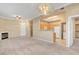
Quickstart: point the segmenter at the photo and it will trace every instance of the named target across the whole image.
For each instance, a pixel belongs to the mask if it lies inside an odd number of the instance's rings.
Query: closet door
[[[75,38],[79,38],[79,24],[75,24]]]

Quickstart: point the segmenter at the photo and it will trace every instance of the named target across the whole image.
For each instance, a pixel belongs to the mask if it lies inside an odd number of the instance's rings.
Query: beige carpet
[[[73,47],[69,48],[64,47],[59,45],[59,44],[54,45],[54,44],[42,41],[38,40],[39,39],[30,38],[22,37],[18,37],[20,38],[16,38],[1,40],[0,43],[0,55],[61,55],[66,54],[64,55],[75,54],[79,54],[79,41],[74,41],[76,42]]]

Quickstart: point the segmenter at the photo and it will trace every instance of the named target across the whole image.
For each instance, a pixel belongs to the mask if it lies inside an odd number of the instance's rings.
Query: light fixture
[[[48,4],[44,3],[45,4],[41,4],[39,7],[40,12],[45,15],[47,15],[49,7],[48,8]]]
[[[16,19],[19,20],[23,17],[20,16],[16,16]]]
[[[23,21],[21,16],[16,16],[16,21],[17,19],[20,23],[24,23],[24,19]]]

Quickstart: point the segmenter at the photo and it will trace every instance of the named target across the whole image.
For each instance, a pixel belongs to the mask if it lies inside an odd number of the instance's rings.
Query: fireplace
[[[8,37],[8,33],[1,33],[1,37],[2,41],[3,39],[7,39]]]

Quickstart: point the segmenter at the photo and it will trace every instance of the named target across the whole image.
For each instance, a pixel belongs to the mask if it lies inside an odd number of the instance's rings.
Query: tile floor
[[[20,38],[16,38],[1,40],[0,43],[0,55],[78,55],[79,53],[79,41],[77,41],[78,39],[74,41],[77,43],[74,43],[74,46],[70,48],[67,48],[63,46],[61,46],[58,44],[55,45],[55,44],[50,43],[38,40],[33,38],[19,37]]]

